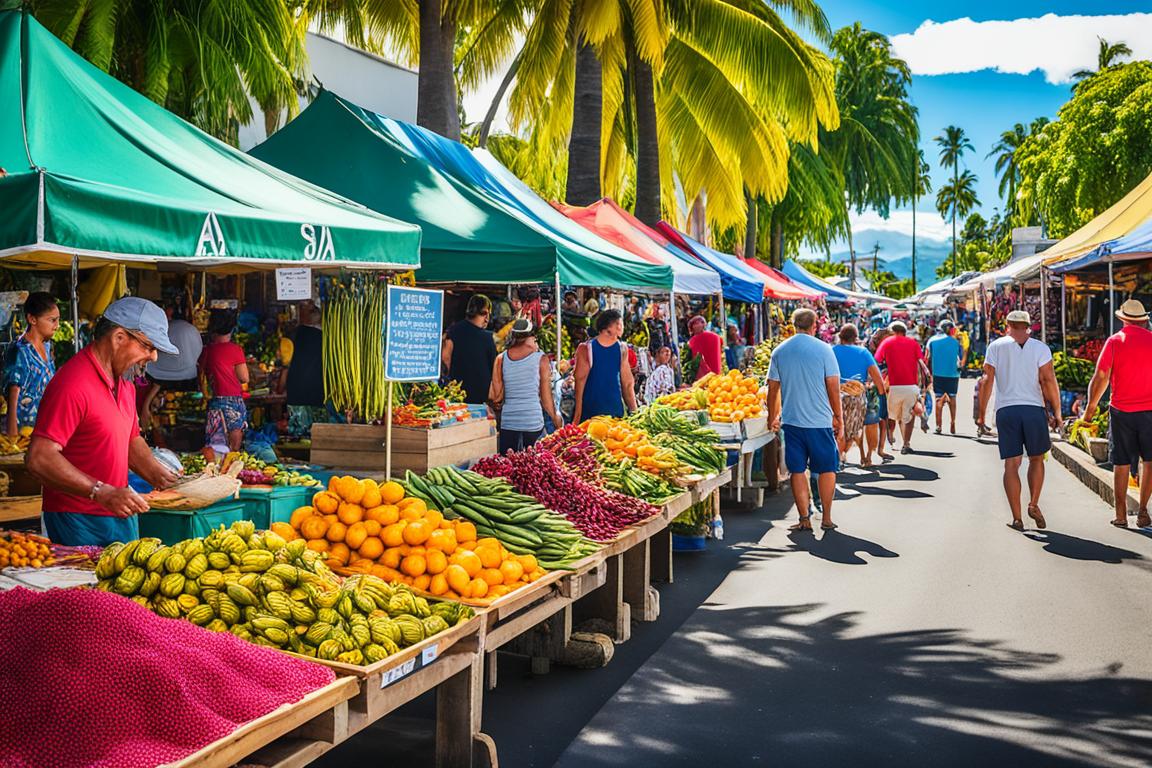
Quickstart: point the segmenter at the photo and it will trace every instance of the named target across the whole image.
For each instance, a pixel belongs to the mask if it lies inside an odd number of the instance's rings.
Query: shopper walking
[[[876,362],[888,366],[888,412],[900,429],[903,442],[901,454],[912,454],[911,439],[914,428],[915,408],[920,395],[920,381],[931,382],[931,374],[925,363],[923,352],[918,342],[907,335],[907,326],[898,320],[889,325],[893,335],[881,343],[876,354]]]
[[[692,354],[700,360],[696,375],[696,381],[710,373],[723,374],[723,354],[724,344],[719,334],[707,329],[707,322],[703,316],[697,315],[690,319],[688,326],[691,336],[688,342],[688,346]]]
[[[145,373],[149,385],[138,408],[138,416],[142,430],[151,431],[153,443],[159,447],[166,447],[166,439],[161,426],[153,429],[151,414],[152,404],[161,391],[172,392],[197,392],[200,388],[198,373],[198,362],[203,349],[203,339],[198,329],[189,322],[177,316],[174,304],[169,303],[164,309],[168,324],[168,337],[179,351],[173,355],[159,353],[156,361],[147,365]]]
[[[963,356],[963,347],[957,338],[954,324],[945,318],[938,326],[939,332],[930,338],[926,345],[927,359],[931,369],[936,415],[936,434],[942,434],[942,422],[944,406],[948,407],[950,414],[950,434],[956,434],[956,424],[957,406],[956,399]]]
[[[56,372],[51,340],[59,327],[60,312],[54,297],[47,292],[33,292],[28,295],[23,308],[26,321],[26,330],[7,350],[4,357],[3,388],[7,406],[6,434],[14,439],[22,429],[30,429],[35,426],[40,403],[46,388]]]
[[[879,398],[874,394],[884,392],[884,382],[872,353],[858,343],[859,337],[857,326],[849,322],[841,328],[838,334],[839,343],[832,347],[840,372],[841,407],[844,423],[844,431],[840,444],[841,461],[845,460],[847,452],[854,442],[859,446],[862,467],[873,466],[872,454],[878,442],[879,424],[878,408],[868,408],[869,401],[876,402]]]
[[[1024,530],[1021,512],[1021,486],[1019,470],[1025,451],[1029,461],[1027,473],[1029,490],[1028,514],[1042,530],[1047,525],[1039,504],[1044,478],[1044,457],[1051,447],[1049,427],[1057,428],[1061,420],[1061,404],[1059,390],[1053,369],[1051,352],[1045,343],[1030,337],[1031,319],[1027,311],[1015,310],[1007,315],[1008,333],[988,345],[984,367],[984,381],[981,388],[977,416],[978,428],[984,429],[987,405],[994,387],[997,401],[996,420],[1000,456],[1005,465],[1003,482],[1013,519],[1009,526],[1018,531]],[[1046,417],[1045,402],[1051,407],[1051,415]]]
[[[811,309],[803,308],[793,312],[792,321],[797,333],[774,350],[769,367],[768,382],[769,421],[775,431],[783,431],[786,468],[791,472],[790,484],[800,520],[790,528],[795,531],[812,531],[810,516],[811,493],[807,474],[809,470],[816,476],[822,511],[822,530],[837,528],[832,518],[832,505],[839,459],[838,441],[842,439],[844,430],[840,392],[840,370],[831,346],[815,338],[817,316]]]
[[[230,313],[222,312],[213,317],[210,329],[211,342],[201,353],[199,364],[202,382],[206,393],[211,395],[206,410],[206,445],[215,451],[238,451],[242,448],[247,416],[244,394],[249,378],[246,356],[242,347],[231,340],[236,318]]]
[[[1148,328],[1148,314],[1141,302],[1129,298],[1116,313],[1124,326],[1106,341],[1098,359],[1095,373],[1089,387],[1087,404],[1082,418],[1086,421],[1092,420],[1106,389],[1111,388],[1109,411],[1110,460],[1113,464],[1115,513],[1112,524],[1118,527],[1127,527],[1127,492],[1131,470],[1138,460],[1142,461],[1137,526],[1143,528],[1152,525],[1148,509],[1149,499],[1152,495],[1152,379],[1147,368],[1152,358],[1152,332]]]
[[[634,381],[625,345],[619,342],[624,330],[621,312],[608,308],[597,315],[595,324],[596,336],[579,347],[576,354],[576,366],[574,374],[575,392],[574,422],[578,423],[597,415],[621,417],[625,414],[625,402],[629,413],[636,409]]]
[[[539,350],[536,337],[537,331],[529,318],[519,318],[514,323],[508,338],[508,348],[495,359],[489,401],[499,413],[498,452],[503,453],[509,450],[518,451],[533,445],[540,438],[545,426],[543,414],[547,414],[555,428],[559,429],[563,423],[556,410],[551,387],[551,367],[548,357]]]
[[[475,294],[469,300],[466,310],[466,318],[455,323],[448,329],[442,348],[442,360],[448,371],[448,379],[460,381],[465,391],[467,404],[482,404],[486,402],[491,384],[491,377],[497,353],[493,334],[486,330],[492,311],[491,299],[482,294]]]
[[[879,444],[877,450],[878,457],[886,461],[891,460],[895,457],[886,451],[886,447],[895,443],[894,433],[895,425],[889,414],[887,393],[888,389],[887,366],[877,363],[884,381],[884,391],[876,396],[877,423],[879,428]],[[874,356],[885,339],[895,334],[888,327],[882,327],[873,333],[868,344],[868,349]]]
[[[115,541],[131,541],[140,537],[136,515],[148,511],[148,503],[127,484],[129,467],[156,488],[164,488],[176,481],[176,474],[156,460],[139,432],[134,388],[128,379],[161,351],[172,354],[178,350],[167,337],[167,321],[160,307],[137,297],[126,297],[110,304],[94,329],[93,342],[62,366],[45,391],[26,459],[29,470],[44,483],[43,524],[53,542],[70,546],[90,545],[105,546]]]

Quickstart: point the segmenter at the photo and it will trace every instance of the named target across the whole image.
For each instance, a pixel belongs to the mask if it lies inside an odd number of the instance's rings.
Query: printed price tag
[[[422,651],[422,666],[426,666],[435,660],[438,656],[438,644],[433,644]]]
[[[408,675],[415,669],[417,659],[413,658],[388,671],[382,675],[381,688],[384,688],[396,681]]]

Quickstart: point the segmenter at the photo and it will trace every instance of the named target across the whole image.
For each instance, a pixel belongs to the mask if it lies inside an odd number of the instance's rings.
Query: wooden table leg
[[[473,764],[476,737],[480,734],[482,714],[483,676],[483,654],[475,653],[471,664],[436,688],[437,721],[436,726],[436,768],[472,768]]]
[[[655,621],[659,615],[658,595],[653,595],[655,591],[652,587],[650,538],[624,552],[624,573],[623,600],[630,605],[632,614],[640,621]]]
[[[671,530],[670,526],[657,533],[650,539],[651,577],[653,581],[673,583],[673,564]]]
[[[587,619],[599,619],[608,623],[607,633],[618,643],[626,642],[631,636],[631,623],[630,606],[623,598],[623,555],[614,555],[606,559],[607,571],[605,584],[576,602],[574,608],[578,624]]]

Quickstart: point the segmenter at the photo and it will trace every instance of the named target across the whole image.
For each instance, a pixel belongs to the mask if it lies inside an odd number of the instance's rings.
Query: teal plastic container
[[[172,545],[186,539],[206,536],[221,525],[228,527],[235,522],[246,519],[244,501],[228,499],[199,510],[152,510],[139,516],[139,528],[141,537],[158,537],[165,545]]]
[[[276,486],[271,488],[263,487],[241,487],[240,498],[244,505],[244,519],[252,520],[258,529],[266,529],[274,522],[289,522],[291,515],[297,508],[307,505],[315,493],[322,487]]]

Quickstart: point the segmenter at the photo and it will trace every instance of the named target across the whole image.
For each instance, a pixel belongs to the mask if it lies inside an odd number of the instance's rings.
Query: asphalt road
[[[840,476],[835,532],[790,535],[785,528],[797,518],[788,495],[771,496],[761,510],[725,513],[726,539],[701,553],[676,555],[676,583],[660,586],[662,615],[654,624],[634,624],[632,638],[605,669],[556,669],[534,677],[519,658],[501,657],[499,687],[485,695],[483,730],[494,738],[505,768],[631,766],[971,766],[983,761],[1015,766],[1152,766],[1152,533],[1109,527],[1110,510],[1052,459],[1042,500],[1050,528],[1021,534],[1009,529],[996,445],[971,440],[971,382],[962,382],[960,437],[915,434],[917,452],[870,472],[848,470]],[[402,751],[405,765],[431,765],[431,697],[423,698],[322,758],[321,766],[362,765]]]

